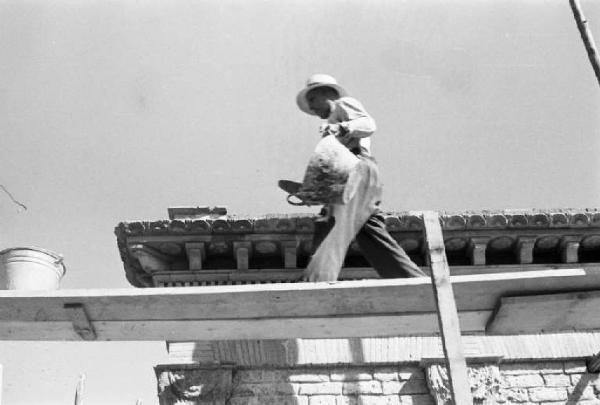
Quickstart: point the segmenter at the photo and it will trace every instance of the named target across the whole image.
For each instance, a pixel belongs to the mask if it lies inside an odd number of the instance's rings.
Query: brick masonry
[[[304,405],[440,405],[448,403],[440,392],[439,381],[431,381],[430,365],[423,368],[414,365],[372,366],[281,368],[214,368],[208,369],[190,366],[163,365],[156,368],[160,405],[261,405],[265,404]],[[600,378],[598,373],[588,373],[584,360],[570,361],[505,363],[469,366],[469,373],[475,404],[528,405],[600,405]]]

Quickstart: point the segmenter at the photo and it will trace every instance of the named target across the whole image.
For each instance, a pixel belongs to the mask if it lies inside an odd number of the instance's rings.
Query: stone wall
[[[264,404],[305,405],[434,405],[449,404],[445,368],[438,364],[418,365],[326,367],[285,368],[237,368],[164,365],[156,367],[160,404],[199,405],[260,405]],[[600,405],[600,376],[596,373],[588,373],[584,360],[573,361],[529,362],[490,364],[469,364],[469,376],[475,404],[499,404],[540,405],[563,404]]]

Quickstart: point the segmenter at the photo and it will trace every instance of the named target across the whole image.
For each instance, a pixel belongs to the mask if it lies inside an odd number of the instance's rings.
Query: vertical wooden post
[[[78,382],[76,388],[75,396],[74,405],[82,405],[84,404],[83,399],[83,394],[85,378],[85,374],[81,374]]]
[[[438,313],[438,319],[444,353],[446,360],[452,398],[455,405],[472,405],[473,403],[467,372],[466,361],[462,349],[462,342],[458,314],[449,275],[449,268],[445,251],[444,242],[438,212],[425,211],[423,215],[425,230],[427,252],[431,268],[431,276]]]
[[[3,379],[3,368],[1,364],[0,365],[0,405],[1,405],[2,401],[2,397]]]
[[[587,21],[582,11],[579,0],[569,0],[572,11],[579,31],[590,60],[598,82],[600,86],[600,58],[597,51],[592,34],[587,26]]]

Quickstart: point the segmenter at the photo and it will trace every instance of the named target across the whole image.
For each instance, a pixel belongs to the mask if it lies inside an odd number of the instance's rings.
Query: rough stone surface
[[[343,384],[343,394],[347,395],[358,394],[382,394],[381,382],[374,380],[370,381],[347,382]]]
[[[349,371],[337,370],[329,376],[332,381],[367,381],[373,379],[373,374],[365,372]]]
[[[438,394],[447,389],[442,367],[437,367],[437,389],[431,391],[425,375],[429,375],[420,368],[401,366],[375,366],[371,365],[342,368],[313,367],[280,369],[178,369],[164,370],[157,374],[159,381],[159,396],[161,405],[362,405],[450,405],[449,397]],[[579,361],[537,363],[533,362],[493,365],[468,365],[469,380],[475,405],[600,405],[600,378],[598,374],[584,372]]]
[[[332,395],[337,395],[342,394],[342,388],[343,384],[340,382],[330,382],[328,383],[309,383],[300,385],[299,393],[303,395],[318,395],[316,394],[325,395],[329,394]]]
[[[554,387],[537,387],[533,388],[530,388],[529,391],[530,400],[534,402],[553,401],[566,401],[568,396],[566,388]]]
[[[541,375],[537,374],[523,374],[525,375],[509,376],[505,377],[506,384],[512,387],[524,387],[522,388],[531,387],[535,387],[544,386],[544,381]]]
[[[310,397],[309,401],[309,405],[337,405],[337,403],[336,396],[330,395],[315,395]]]

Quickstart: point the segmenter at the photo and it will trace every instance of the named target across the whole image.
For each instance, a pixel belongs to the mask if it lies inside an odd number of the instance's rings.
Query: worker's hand
[[[342,124],[334,123],[329,124],[323,124],[320,129],[322,136],[323,137],[327,136],[332,135],[341,140],[347,139],[349,133],[347,127]]]

